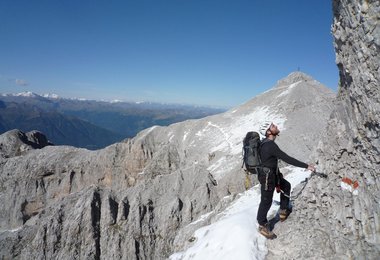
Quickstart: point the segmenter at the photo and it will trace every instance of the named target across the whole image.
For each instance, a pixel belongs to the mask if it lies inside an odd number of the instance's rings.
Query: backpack
[[[243,140],[243,160],[242,169],[244,165],[246,170],[249,173],[253,174],[257,174],[259,168],[262,168],[260,154],[260,145],[261,147],[260,135],[256,132],[248,132]]]

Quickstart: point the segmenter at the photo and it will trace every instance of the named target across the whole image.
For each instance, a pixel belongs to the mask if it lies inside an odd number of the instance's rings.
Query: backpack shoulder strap
[[[261,155],[261,150],[262,146],[266,143],[268,143],[272,140],[266,138],[261,141],[260,142],[260,146],[259,144],[258,150],[260,161],[261,166],[265,166],[262,164]]]

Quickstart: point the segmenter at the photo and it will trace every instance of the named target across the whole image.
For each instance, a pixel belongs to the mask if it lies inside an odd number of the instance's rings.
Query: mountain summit
[[[302,72],[297,71],[297,72],[290,73],[288,76],[282,79],[277,82],[276,87],[286,87],[296,83],[301,82],[315,81],[312,77]]]

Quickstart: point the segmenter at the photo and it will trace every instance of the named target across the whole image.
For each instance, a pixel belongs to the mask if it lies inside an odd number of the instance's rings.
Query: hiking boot
[[[259,225],[259,233],[266,237],[268,239],[273,239],[277,237],[270,229],[269,227],[269,223],[264,224],[266,225]]]
[[[291,210],[287,209],[280,209],[279,213],[280,219],[281,222],[285,221],[288,217],[291,212]]]

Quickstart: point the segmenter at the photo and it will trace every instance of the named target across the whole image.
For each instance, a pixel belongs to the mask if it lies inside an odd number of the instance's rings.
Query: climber
[[[280,209],[279,213],[280,217],[280,221],[286,220],[291,211],[289,200],[291,188],[291,184],[283,178],[282,174],[278,168],[278,158],[289,164],[299,167],[307,169],[314,172],[315,171],[315,167],[294,159],[281,150],[275,142],[274,142],[280,131],[276,125],[272,122],[265,122],[261,124],[259,132],[266,138],[261,142],[260,153],[262,168],[259,172],[258,179],[261,185],[261,199],[257,215],[257,220],[259,224],[259,232],[266,237],[272,239],[277,236],[271,231],[267,218],[267,214],[272,204],[273,195],[275,188],[277,192],[282,191],[280,197]]]

